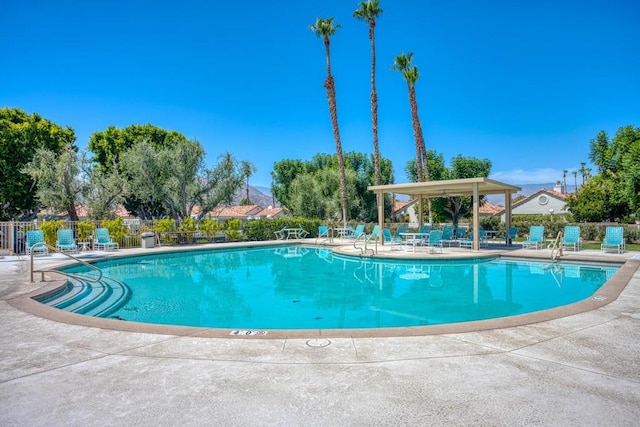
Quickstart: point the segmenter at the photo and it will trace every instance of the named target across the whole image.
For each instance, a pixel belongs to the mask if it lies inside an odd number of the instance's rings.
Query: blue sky
[[[335,153],[325,88],[326,66],[323,44],[308,27],[319,17],[334,17],[341,26],[331,42],[332,69],[335,80],[343,151],[372,152],[370,100],[370,47],[368,25],[351,17],[359,1],[332,0],[242,1],[61,1],[5,2],[0,19],[4,42],[0,59],[0,105],[34,112],[76,131],[78,147],[85,148],[92,133],[114,126],[149,123],[198,140],[206,149],[210,166],[224,151],[254,163],[258,170],[251,180],[253,185],[270,186],[273,163],[286,158],[309,160],[315,153]],[[389,70],[396,55],[412,51],[421,75],[415,88],[427,147],[443,154],[447,163],[458,154],[492,160],[492,178],[515,184],[554,182],[562,177],[562,170],[577,170],[588,158],[589,142],[601,129],[613,136],[620,126],[640,126],[640,3],[634,0],[614,1],[467,1],[381,0],[382,15],[376,28],[380,152],[394,163],[396,182],[405,182],[404,164],[415,155],[407,88],[400,73]]]

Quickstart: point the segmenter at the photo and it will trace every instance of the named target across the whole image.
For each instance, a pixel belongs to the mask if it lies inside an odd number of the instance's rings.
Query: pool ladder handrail
[[[558,256],[561,256],[563,253],[562,248],[559,244],[560,241],[563,235],[563,231],[559,231],[551,247],[551,259],[552,261],[556,261]]]
[[[44,242],[38,242],[30,247],[30,283],[34,283],[34,272],[41,272],[41,281],[45,281],[44,275],[46,272],[55,273],[80,280],[94,283],[99,281],[103,278],[103,273],[101,269],[97,267],[58,249]],[[78,275],[57,270],[50,269],[36,270],[34,268],[34,248],[38,247],[46,247],[51,251],[59,253],[67,257],[88,267],[93,270],[98,272],[98,278],[93,278],[91,277]]]
[[[362,255],[366,254],[367,250],[371,250],[373,256],[377,251],[377,240],[376,243],[376,248],[374,253],[374,249],[368,248],[367,249],[367,244],[370,239],[372,238],[373,234],[368,235],[364,233],[363,233],[353,240],[353,247],[360,250]],[[357,246],[357,243],[362,240],[363,246]]]
[[[315,244],[320,244],[333,243],[334,236],[333,238],[334,229],[330,226],[327,230],[327,237],[324,237],[323,240],[319,241],[320,237],[321,236],[316,236]]]
[[[378,237],[376,236],[373,233],[365,237],[364,248],[363,254],[366,254],[368,250],[371,250],[371,255],[373,255],[377,254],[377,251]],[[367,247],[368,242],[370,241],[373,240],[374,244],[375,245],[373,249]]]

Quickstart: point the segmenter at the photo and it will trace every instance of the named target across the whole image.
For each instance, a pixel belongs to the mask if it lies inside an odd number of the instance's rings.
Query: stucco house
[[[527,214],[559,214],[570,213],[566,208],[566,200],[568,194],[558,191],[546,189],[541,189],[513,203],[512,208],[512,215]],[[504,209],[500,212],[501,220],[504,222],[505,214]]]

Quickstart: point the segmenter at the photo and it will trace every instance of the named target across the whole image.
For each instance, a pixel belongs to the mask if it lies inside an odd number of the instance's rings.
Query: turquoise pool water
[[[77,312],[138,322],[205,327],[260,330],[275,329],[326,329],[404,327],[472,321],[522,314],[569,304],[592,296],[617,270],[618,266],[537,262],[525,260],[417,261],[375,260],[333,255],[330,249],[305,246],[279,246],[241,249],[181,252],[111,260],[95,263],[103,270],[106,284],[69,283],[66,290],[40,299],[44,303]],[[66,271],[83,272],[86,267],[78,266]]]

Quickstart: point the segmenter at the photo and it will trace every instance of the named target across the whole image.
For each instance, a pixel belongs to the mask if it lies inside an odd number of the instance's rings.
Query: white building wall
[[[569,211],[565,210],[566,202],[565,200],[557,198],[545,193],[543,193],[517,206],[512,208],[512,215],[525,214],[550,214],[552,209],[554,214],[560,214],[569,213]],[[504,223],[506,215],[502,214],[501,219]]]

